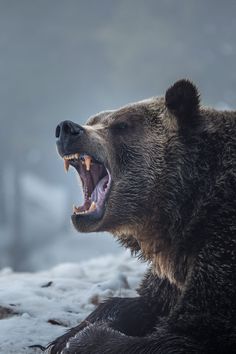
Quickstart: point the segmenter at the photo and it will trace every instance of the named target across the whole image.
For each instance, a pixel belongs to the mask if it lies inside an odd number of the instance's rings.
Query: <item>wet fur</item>
[[[200,107],[198,90],[189,80],[181,80],[167,90],[165,98],[156,98],[130,105],[116,111],[109,111],[95,116],[89,119],[87,140],[78,142],[77,148],[81,147],[93,156],[100,155],[106,160],[111,168],[113,178],[116,182],[109,198],[106,212],[101,222],[84,224],[73,219],[75,227],[80,231],[110,231],[126,247],[130,248],[132,253],[150,262],[151,266],[138,290],[138,297],[133,299],[121,298],[109,299],[88,316],[86,324],[80,325],[54,341],[50,346],[52,354],[59,352],[69,353],[159,353],[163,354],[196,353],[236,353],[236,347],[236,112],[226,112]],[[114,125],[119,121],[132,122],[132,129],[128,134],[115,131]]]

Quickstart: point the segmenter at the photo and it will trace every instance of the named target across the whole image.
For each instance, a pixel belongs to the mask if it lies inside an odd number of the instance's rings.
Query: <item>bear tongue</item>
[[[86,212],[95,210],[96,208],[100,208],[104,200],[106,193],[107,186],[109,181],[109,177],[110,176],[106,175],[98,182],[93,191],[90,198],[90,194],[89,192],[92,185],[92,178],[90,175],[86,180],[86,181],[84,185],[84,192],[85,200],[83,205],[78,207],[74,206],[73,207],[73,212],[77,214],[78,213],[84,213]]]
[[[106,190],[107,184],[109,180],[109,176],[107,175],[106,175],[98,182],[93,191],[91,196],[91,200],[97,203],[97,204],[101,204],[103,202],[106,192]]]

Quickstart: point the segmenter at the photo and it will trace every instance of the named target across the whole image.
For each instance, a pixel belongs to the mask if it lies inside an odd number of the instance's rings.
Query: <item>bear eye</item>
[[[117,131],[122,131],[126,130],[129,126],[126,122],[120,122],[115,124],[112,126],[113,131],[114,130]]]

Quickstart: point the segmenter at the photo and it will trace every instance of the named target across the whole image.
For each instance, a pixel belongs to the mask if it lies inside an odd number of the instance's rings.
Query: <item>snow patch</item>
[[[8,315],[0,320],[0,354],[23,354],[40,353],[39,349],[29,349],[28,346],[35,344],[45,345],[63,333],[69,328],[76,325],[88,315],[103,300],[112,296],[129,297],[136,296],[135,290],[146,268],[145,264],[141,263],[130,257],[130,253],[126,252],[116,256],[111,255],[93,259],[85,262],[60,264],[52,269],[35,273],[16,273],[7,268],[0,271],[0,307],[10,309]]]

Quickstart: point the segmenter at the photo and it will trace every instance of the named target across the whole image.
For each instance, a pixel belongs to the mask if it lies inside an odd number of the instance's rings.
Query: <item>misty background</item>
[[[79,204],[81,192],[72,169],[65,175],[62,162],[56,154],[54,132],[57,124],[66,118],[83,124],[90,115],[102,110],[116,108],[133,101],[164,94],[166,89],[177,79],[185,77],[192,79],[199,87],[204,103],[222,109],[236,107],[236,44],[235,40],[236,26],[236,1],[211,0],[118,0],[0,0],[0,190],[0,268],[9,266],[16,270],[31,270],[44,269],[60,262],[81,260],[108,253],[121,251],[110,235],[83,235],[75,232],[69,222],[73,203]]]

